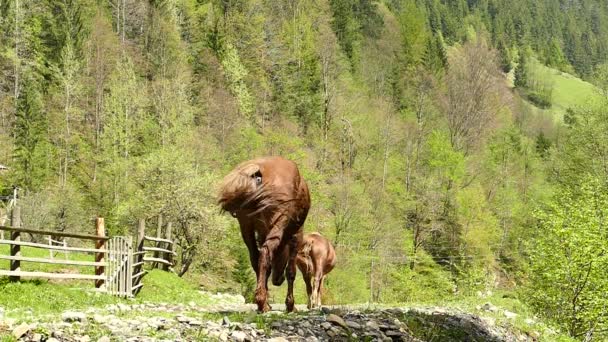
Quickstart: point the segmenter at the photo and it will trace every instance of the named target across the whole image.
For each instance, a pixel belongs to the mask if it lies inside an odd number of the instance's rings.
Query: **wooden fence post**
[[[165,260],[171,263],[171,266],[166,264],[163,264],[163,270],[165,271],[169,271],[170,267],[172,267],[173,261],[173,254],[169,252],[165,252]],[[168,221],[166,229],[165,236],[166,240],[171,240],[172,230],[172,223]],[[173,244],[168,242],[164,244],[167,246],[164,248],[172,252],[173,248]]]
[[[104,218],[97,217],[95,222],[96,234],[99,237],[105,237],[105,227]],[[96,252],[95,255],[95,262],[105,262],[105,252]],[[105,275],[105,266],[95,266],[95,275]],[[96,249],[105,249],[105,239],[101,239],[96,241],[95,246]],[[103,288],[105,281],[101,279],[97,279],[95,282],[95,288]]]
[[[162,236],[162,232],[163,218],[161,214],[159,214],[157,224],[156,238],[160,239]],[[156,262],[155,261],[152,265],[152,269],[160,268],[160,264]],[[153,255],[154,258],[160,258],[161,256],[159,252],[155,251]],[[162,245],[161,242],[156,242],[155,247],[160,249]]]
[[[132,283],[133,295],[136,295],[141,290],[141,286],[138,286],[141,282],[143,276],[142,272],[143,270],[144,250],[143,250],[145,238],[145,219],[139,219],[138,226],[138,233],[137,237],[135,253],[136,257],[134,261],[135,266],[132,275]]]
[[[14,206],[12,210],[11,217],[11,227],[21,228],[21,221],[20,206]],[[20,245],[10,245],[10,256],[15,257],[21,257]],[[20,272],[20,260],[11,260],[10,265],[10,271]],[[20,232],[14,231],[10,235],[12,241],[19,242],[21,241]],[[9,279],[11,281],[20,281],[20,276],[16,275],[14,276],[10,276]]]

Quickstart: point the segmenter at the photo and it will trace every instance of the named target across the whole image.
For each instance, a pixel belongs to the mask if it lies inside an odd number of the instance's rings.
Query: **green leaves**
[[[604,330],[608,323],[606,313],[607,301],[605,294],[608,290],[608,279],[605,275],[605,271],[608,267],[608,228],[605,218],[608,213],[608,195],[599,181],[588,177],[580,186],[577,191],[563,190],[548,207],[536,213],[539,224],[538,236],[530,250],[530,278],[526,288],[527,299],[538,310],[564,328],[571,336],[581,338],[585,335]]]

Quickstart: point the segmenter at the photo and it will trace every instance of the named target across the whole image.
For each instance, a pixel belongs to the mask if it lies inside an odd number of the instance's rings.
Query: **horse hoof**
[[[260,305],[258,305],[258,310],[260,313],[264,313],[268,312],[272,310],[272,308],[268,303],[264,303],[264,305],[260,307]]]

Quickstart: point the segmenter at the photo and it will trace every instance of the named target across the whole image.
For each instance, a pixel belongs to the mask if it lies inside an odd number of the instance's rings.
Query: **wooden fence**
[[[174,248],[174,243],[171,239],[172,230],[172,226],[171,222],[167,223],[165,231],[164,238],[162,232],[162,216],[158,216],[158,221],[156,237],[147,236],[145,233],[146,229],[145,220],[141,219],[139,221],[138,227],[137,250],[134,254],[133,286],[134,293],[137,294],[143,285],[142,278],[148,272],[143,269],[144,263],[150,263],[152,268],[161,268],[166,271],[171,271],[174,264],[174,256],[176,256]],[[146,246],[146,243],[154,245],[152,246]],[[152,252],[152,256],[148,255]]]
[[[134,252],[131,237],[108,237],[105,233],[104,218],[97,218],[95,223],[96,235],[91,235],[29,229],[21,227],[20,207],[14,206],[11,215],[11,226],[0,226],[0,231],[6,231],[10,233],[10,240],[0,239],[0,245],[9,245],[10,255],[0,255],[0,259],[10,260],[9,270],[0,270],[0,276],[8,276],[11,281],[19,281],[21,277],[57,279],[70,279],[93,280],[98,290],[119,296],[131,296],[137,294],[143,286],[142,278],[147,272],[143,267],[145,263],[152,263],[152,266],[161,265],[164,270],[171,270],[175,254],[171,234],[171,223],[167,224],[165,238],[158,237],[150,237],[145,235],[145,220],[139,220],[137,245]],[[94,274],[69,273],[57,273],[21,270],[21,262],[36,263],[42,263],[83,267],[94,267]],[[49,258],[29,257],[22,256],[21,251],[22,246],[49,250],[50,254]],[[48,236],[48,244],[26,241],[22,241],[20,235],[24,233]],[[65,242],[66,238],[95,242],[95,248],[85,247],[71,247]],[[94,260],[90,261],[80,260],[70,260],[67,256],[72,253],[94,254]],[[64,258],[54,258],[52,254],[55,250],[64,252]],[[58,239],[63,239],[60,246],[52,241]],[[146,241],[154,243],[154,247],[145,246]],[[150,258],[146,253],[155,253]]]

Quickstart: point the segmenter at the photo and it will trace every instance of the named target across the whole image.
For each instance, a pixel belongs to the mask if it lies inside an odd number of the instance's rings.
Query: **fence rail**
[[[32,229],[10,226],[0,226],[0,230],[10,231],[22,233],[29,233],[33,234],[53,236],[60,237],[66,237],[79,239],[99,241],[99,240],[106,241],[110,239],[110,237],[85,234],[71,233],[67,232],[53,231],[49,231]]]

